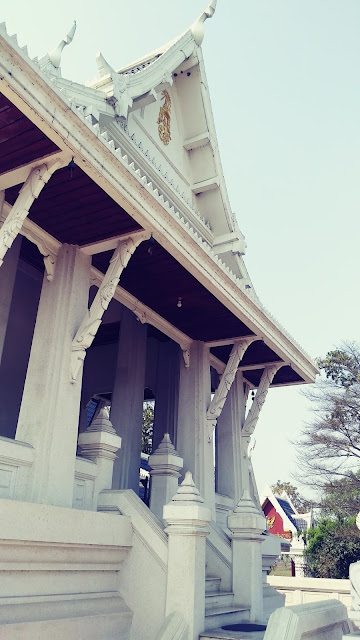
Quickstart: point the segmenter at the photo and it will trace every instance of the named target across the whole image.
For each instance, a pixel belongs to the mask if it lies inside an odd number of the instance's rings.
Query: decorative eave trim
[[[173,213],[165,201],[141,175],[141,171],[128,165],[125,159],[115,152],[114,145],[102,137],[98,128],[66,104],[62,97],[33,63],[24,57],[24,53],[6,33],[2,37],[3,43],[0,61],[0,90],[60,147],[71,151],[77,164],[143,227],[152,230],[155,238],[226,307],[260,337],[285,361],[290,360],[295,371],[308,382],[313,382],[318,370],[312,361],[286,332],[242,287],[241,281],[235,279],[207,245],[191,229],[188,223],[184,223]],[[7,71],[11,67],[11,76]]]
[[[169,81],[169,75],[194,53],[197,47],[191,30],[190,29],[172,43],[168,48],[164,47],[163,53],[151,64],[134,74],[119,71],[115,72],[120,77],[126,79],[127,86],[126,91],[132,100],[148,92],[153,90],[159,85]],[[111,72],[87,84],[89,87],[102,90],[107,93],[112,91],[113,82]]]
[[[132,163],[146,176],[153,186],[169,203],[170,208],[179,213],[180,217],[185,221],[189,223],[195,232],[211,247],[213,243],[214,236],[209,226],[198,210],[193,206],[189,198],[186,197],[185,192],[181,193],[179,186],[168,180],[160,165],[157,166],[154,158],[151,159],[149,152],[144,148],[142,143],[137,141],[135,134],[129,135],[126,124],[118,124],[114,121],[106,124],[109,142],[113,137],[117,153],[122,152],[122,157],[127,156],[129,165]]]

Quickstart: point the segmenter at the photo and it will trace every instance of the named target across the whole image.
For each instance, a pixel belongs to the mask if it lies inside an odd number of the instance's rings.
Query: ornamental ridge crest
[[[164,145],[168,145],[171,139],[170,129],[170,125],[171,115],[170,117],[171,109],[171,99],[170,95],[167,90],[162,90],[162,98],[164,99],[164,103],[160,108],[158,120],[157,120],[159,136]]]

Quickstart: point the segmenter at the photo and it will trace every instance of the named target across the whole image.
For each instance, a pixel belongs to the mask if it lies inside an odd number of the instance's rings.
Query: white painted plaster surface
[[[215,493],[214,470],[213,443],[208,441],[206,425],[206,412],[210,404],[211,387],[210,382],[210,373],[209,350],[203,342],[195,341],[191,346],[189,368],[180,367],[179,408],[177,443],[177,450],[184,461],[184,472],[189,471],[193,473],[194,481],[206,503],[211,509],[215,520]]]
[[[286,597],[286,606],[310,603],[320,601],[337,599],[350,610],[351,606],[350,581],[344,579],[340,580],[323,578],[319,578],[275,576],[269,575],[267,579],[268,584]]]
[[[72,506],[74,475],[81,387],[81,374],[75,384],[70,383],[70,359],[72,339],[87,310],[90,270],[90,258],[80,252],[79,248],[64,244],[59,252],[54,279],[51,283],[45,277],[43,284],[16,435],[16,439],[31,444],[36,451],[29,497],[30,501],[67,506]]]
[[[310,604],[300,605],[278,609],[271,616],[265,633],[264,640],[300,640],[304,639],[315,640],[342,640],[344,634],[349,632],[350,628],[347,613],[345,606],[335,600],[331,600],[326,602],[321,602]]]
[[[205,620],[205,565],[206,537],[209,532],[208,526],[211,519],[211,511],[205,504],[194,485],[191,474],[187,472],[184,480],[173,499],[164,507],[163,516],[168,525],[166,531],[169,537],[168,546],[168,571],[165,616],[177,610],[183,615],[189,626],[189,640],[197,640],[200,632],[204,630]]]
[[[217,422],[216,438],[217,448],[217,492],[233,499],[236,505],[241,497],[243,484],[242,477],[242,473],[248,473],[248,457],[243,455],[242,447],[241,428],[245,419],[245,401],[242,376],[241,372],[237,372],[220,415]],[[245,471],[242,467],[246,467]]]
[[[134,615],[131,633],[131,640],[153,640],[164,619],[168,552],[167,537],[162,528],[161,524],[133,491],[112,491],[102,491],[99,497],[99,507],[102,511],[114,509],[130,516],[134,533],[131,553],[127,555],[119,574],[118,588],[130,608],[134,611]],[[113,514],[112,518],[117,518]]]

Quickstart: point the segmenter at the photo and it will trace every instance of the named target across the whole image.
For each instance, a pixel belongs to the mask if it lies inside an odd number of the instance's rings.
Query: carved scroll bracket
[[[38,247],[39,252],[42,254],[48,281],[52,281],[54,277],[57,255],[60,247],[59,243],[54,241],[54,245],[50,247],[49,238],[44,238],[41,229],[37,232],[35,226],[31,228],[26,228],[23,232],[24,236]]]
[[[147,318],[145,310],[135,307],[133,310],[133,312],[136,316],[138,321],[142,324],[148,323],[147,322]]]
[[[29,174],[19,193],[18,197],[6,218],[0,230],[0,266],[2,265],[4,257],[7,251],[12,245],[23,225],[27,217],[31,206],[53,174],[62,164],[61,159],[57,159],[51,164],[38,166],[32,169]]]
[[[189,368],[190,366],[190,351],[189,347],[181,345],[182,352],[185,368]]]
[[[150,237],[150,232],[144,231],[135,233],[120,240],[110,261],[107,271],[90,308],[87,312],[72,342],[71,365],[71,370],[70,375],[72,384],[76,381],[81,365],[84,360],[86,355],[86,351],[92,343],[102,320],[103,315],[113,297],[121,275],[139,244]]]
[[[242,430],[242,437],[246,438],[249,444],[251,436],[254,432],[262,407],[264,404],[269,388],[278,370],[286,363],[281,362],[280,363],[267,366],[264,370],[260,380],[259,386],[251,407],[246,417]],[[246,446],[242,449],[246,451]]]
[[[235,378],[239,364],[243,357],[245,352],[251,343],[259,339],[257,336],[252,336],[235,342],[229,357],[227,365],[216,390],[206,415],[207,421],[208,442],[211,443],[213,439],[213,432],[226,400],[228,393]]]

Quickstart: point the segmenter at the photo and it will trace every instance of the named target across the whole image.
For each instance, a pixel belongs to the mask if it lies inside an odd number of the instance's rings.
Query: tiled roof
[[[293,517],[295,515],[294,511],[289,503],[285,500],[278,497],[277,496],[277,500],[279,504],[285,513],[288,518],[291,522],[296,528],[297,529],[299,528],[297,523]]]

